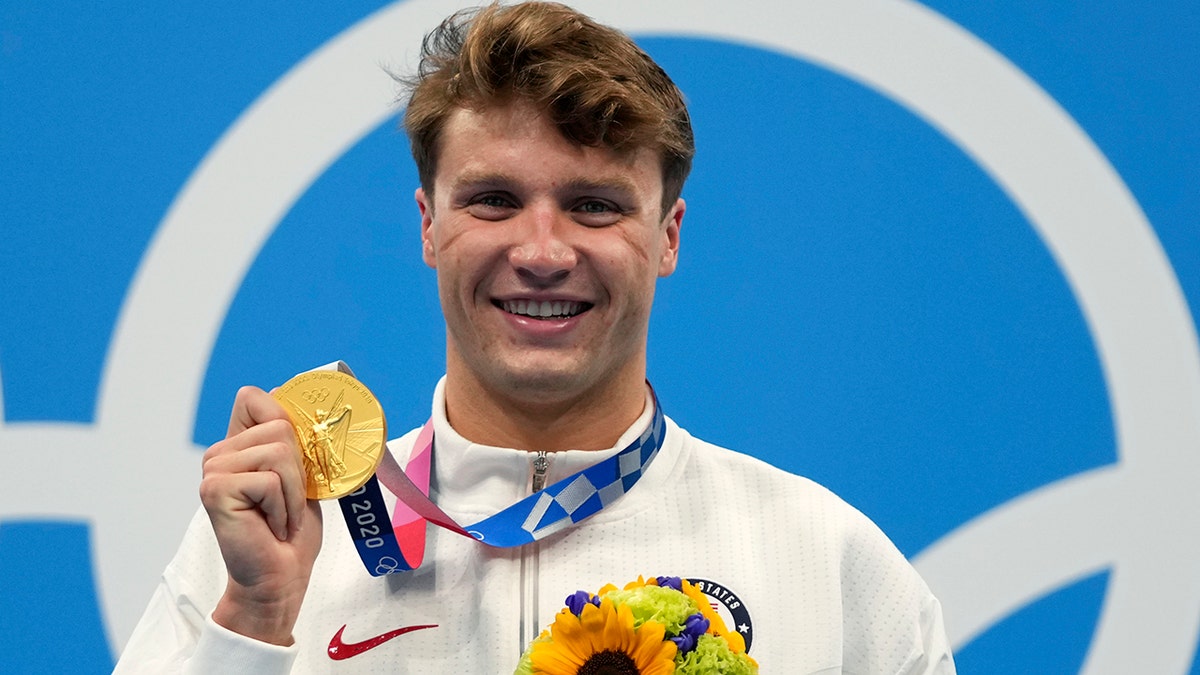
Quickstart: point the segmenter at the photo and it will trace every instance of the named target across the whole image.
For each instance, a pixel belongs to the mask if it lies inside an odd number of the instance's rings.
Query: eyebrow
[[[500,186],[509,184],[513,182],[512,178],[506,174],[495,172],[467,172],[454,178],[451,182],[448,187],[452,190],[460,189],[464,186]]]
[[[579,178],[569,181],[565,187],[569,192],[618,191],[631,195],[637,194],[638,190],[635,183],[622,175],[617,175],[601,179],[591,179]]]

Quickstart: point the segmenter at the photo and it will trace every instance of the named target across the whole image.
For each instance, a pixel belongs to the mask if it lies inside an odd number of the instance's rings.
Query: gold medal
[[[312,499],[326,499],[342,497],[361,487],[374,473],[385,451],[386,425],[382,408],[373,394],[358,380],[342,372],[322,370],[303,373],[292,378],[272,394],[286,409],[293,424],[301,453],[307,481],[307,498]]]

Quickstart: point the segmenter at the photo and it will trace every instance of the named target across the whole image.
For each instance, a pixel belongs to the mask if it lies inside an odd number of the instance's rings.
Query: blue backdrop
[[[911,66],[902,82],[934,81],[931,103],[903,95],[909,85],[871,79],[816,41],[794,51],[737,32],[661,27],[629,8],[630,28],[684,89],[693,107],[699,151],[689,184],[680,272],[661,283],[651,334],[650,375],[670,415],[700,437],[748,452],[828,485],[878,522],[942,594],[961,672],[1114,673],[1146,656],[1115,629],[1155,621],[1122,598],[1116,572],[1135,555],[1175,600],[1161,642],[1148,643],[1175,672],[1200,673],[1194,656],[1200,613],[1195,500],[1179,496],[1196,484],[1200,400],[1169,394],[1189,420],[1149,441],[1123,442],[1119,400],[1158,400],[1158,388],[1123,384],[1124,348],[1102,348],[1104,330],[1139,341],[1138,295],[1126,296],[1131,326],[1080,299],[1148,289],[1186,321],[1181,339],[1135,346],[1189,383],[1195,374],[1194,307],[1200,306],[1200,9],[1192,1],[961,3],[938,0],[920,6],[894,1],[863,7],[926,22],[1022,76],[1091,141],[1150,225],[1146,255],[1108,264],[1108,230],[1053,213],[1015,187],[983,148],[1027,132],[1051,144],[1051,133],[1028,127],[1022,108],[980,103],[979,123],[932,113],[941,99],[983,100],[945,83],[969,69],[957,52]],[[403,135],[385,114],[312,174],[258,239],[226,221],[158,258],[183,270],[168,285],[139,269],[191,177],[252,104],[282,90],[283,75],[321,62],[322,46],[389,3],[207,3],[191,6],[43,1],[0,5],[0,381],[3,406],[0,445],[9,490],[0,490],[0,630],[14,647],[0,651],[0,672],[107,673],[194,507],[199,451],[223,435],[228,407],[239,384],[271,386],[298,371],[342,357],[377,391],[397,432],[423,420],[445,357],[433,275],[420,261],[413,170]],[[140,291],[182,314],[208,298],[209,269],[232,289],[213,338],[182,349],[168,326],[121,351],[122,312],[135,315]],[[1135,447],[1152,447],[1175,463],[1138,461],[1137,486],[1162,486],[1117,510],[1055,488],[1083,475],[1125,486]],[[1103,201],[1092,180],[1052,154],[1027,164],[1041,190],[1080,203]],[[1068,540],[1086,553],[1063,555],[1030,501],[1058,494],[1065,522],[1100,523]],[[274,118],[283,143],[254,146],[284,165],[313,129]],[[793,4],[736,2],[749,23],[772,24]],[[365,62],[405,69],[416,45],[398,37],[395,50]],[[180,438],[138,433],[140,415],[170,422]],[[1073,271],[1069,260],[1097,260],[1111,287]],[[256,192],[261,175],[231,177],[228,199]],[[198,373],[193,382],[166,375],[155,364],[177,360]],[[1056,239],[1041,218],[1068,223],[1082,244]],[[958,534],[993,522],[977,536],[1005,543],[1003,555]],[[182,400],[190,412],[176,420],[154,406]],[[729,11],[726,2],[692,3],[694,13]],[[451,3],[411,2],[443,16]],[[620,5],[602,10],[605,19],[622,25]],[[216,262],[247,254],[247,270]],[[884,37],[878,50],[905,50]],[[1167,382],[1161,391],[1195,391]]]

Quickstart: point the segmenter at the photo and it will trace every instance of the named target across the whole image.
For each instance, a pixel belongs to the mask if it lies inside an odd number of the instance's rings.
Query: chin
[[[581,394],[595,387],[599,379],[593,373],[584,373],[582,369],[565,367],[560,363],[552,365],[540,364],[533,365],[525,364],[519,368],[506,369],[503,373],[498,373],[494,381],[501,390],[511,392],[517,396],[537,400],[557,399],[562,397]]]

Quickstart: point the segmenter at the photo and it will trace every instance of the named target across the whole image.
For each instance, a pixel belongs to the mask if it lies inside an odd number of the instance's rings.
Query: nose
[[[508,254],[509,262],[521,278],[539,284],[559,283],[568,276],[577,264],[577,255],[574,247],[566,238],[573,227],[579,227],[555,208],[547,206],[526,209],[518,228],[516,240],[510,248]]]

